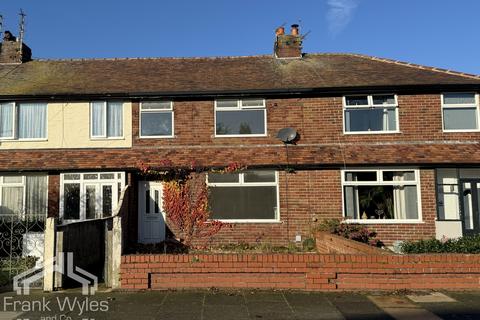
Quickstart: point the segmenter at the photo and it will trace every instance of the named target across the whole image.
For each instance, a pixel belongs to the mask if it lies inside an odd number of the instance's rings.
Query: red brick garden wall
[[[243,255],[231,254],[217,255],[130,255],[122,257],[121,272],[121,288],[128,290],[153,289],[180,289],[217,287],[218,288],[265,288],[311,290],[375,290],[422,289],[480,289],[480,255],[393,255],[389,256],[377,255],[339,255],[317,254],[247,254]]]

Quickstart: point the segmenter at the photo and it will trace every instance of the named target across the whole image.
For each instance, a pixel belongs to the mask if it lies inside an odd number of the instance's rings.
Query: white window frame
[[[263,102],[262,106],[243,106],[242,103],[243,100],[251,100],[247,98],[245,99],[231,99],[225,98],[227,99],[216,99],[214,102],[214,138],[231,137],[267,137],[267,124],[266,99],[258,99],[250,98],[253,100],[262,100]],[[264,134],[235,134],[221,135],[223,134],[218,135],[216,130],[217,126],[216,121],[217,115],[217,111],[239,111],[243,110],[264,110]],[[222,108],[217,106],[217,101],[221,100],[237,100],[237,107],[226,107]]]
[[[449,133],[460,132],[480,132],[480,122],[479,97],[479,93],[469,92],[445,92],[441,94],[441,108],[442,128],[443,132]],[[473,94],[475,98],[476,122],[476,129],[445,129],[444,114],[444,109],[468,108],[469,106],[472,110],[474,105],[470,104],[444,104],[444,96],[450,94],[454,94],[456,93],[464,93]]]
[[[347,223],[370,224],[414,224],[423,223],[422,212],[421,182],[420,177],[420,170],[417,168],[394,168],[386,167],[384,168],[350,168],[341,170],[342,207],[342,217],[346,220],[343,220]],[[418,219],[352,219],[346,217],[345,196],[345,186],[391,186],[394,185],[416,185],[417,189],[417,205]],[[387,172],[389,171],[413,171],[415,176],[415,180],[397,181],[383,181],[383,172]],[[345,174],[348,172],[376,172],[377,177],[377,181],[345,181]]]
[[[125,125],[124,127],[125,119],[125,107],[123,101],[107,100],[109,101],[91,101],[89,109],[90,135],[90,139],[95,140],[102,140],[106,139],[111,140],[120,140],[124,139],[125,135]],[[122,136],[115,136],[111,137],[107,135],[107,111],[108,105],[111,101],[113,103],[117,102],[122,104]],[[92,110],[93,106],[93,103],[103,103],[103,114],[104,120],[103,127],[104,135],[93,135],[93,114]]]
[[[23,211],[19,212],[21,218],[25,220],[25,216],[26,212],[25,213],[26,205],[26,177],[23,175],[4,175],[0,176],[0,203],[3,207],[3,188],[6,187],[21,187],[23,188],[22,195],[22,210]],[[5,183],[4,181],[4,177],[6,176],[10,176],[21,177],[23,181],[19,182],[11,183]]]
[[[342,97],[343,111],[342,120],[343,126],[343,133],[347,135],[364,134],[391,134],[400,133],[399,109],[398,102],[398,98],[396,94],[390,93],[383,93],[381,94],[355,94],[344,96]],[[345,115],[347,110],[377,109],[382,109],[390,109],[395,108],[396,130],[374,131],[346,131],[346,117]],[[366,96],[369,104],[365,105],[347,106],[347,97],[354,97],[357,96]],[[390,95],[394,96],[395,102],[394,104],[373,104],[373,96],[385,96]]]
[[[140,103],[139,111],[139,115],[138,119],[139,123],[139,137],[143,139],[157,139],[174,138],[175,136],[174,130],[175,126],[174,121],[174,112],[173,108],[174,106],[173,101],[150,101],[153,102],[169,102],[170,104],[170,108],[168,109],[151,109],[143,110],[143,102]],[[169,113],[171,114],[172,126],[172,134],[170,135],[164,135],[146,136],[142,135],[141,121],[142,117],[142,113]]]
[[[105,172],[66,172],[60,174],[60,187],[59,216],[63,224],[72,223],[82,221],[86,221],[86,185],[99,185],[99,194],[101,194],[101,189],[103,185],[109,185],[113,184],[115,188],[112,191],[112,216],[117,208],[119,199],[115,203],[114,199],[117,198],[118,191],[121,191],[125,186],[125,172]],[[65,183],[76,183],[80,184],[80,206],[79,219],[64,219],[64,197],[65,191],[64,189]],[[65,175],[69,174],[80,174],[80,179],[65,179]],[[114,174],[114,179],[100,179],[100,174]],[[98,179],[85,179],[84,176],[89,174],[98,174]],[[107,218],[105,217],[96,217],[96,219]],[[119,182],[121,190],[117,190],[118,187]],[[96,208],[98,214],[100,208]],[[120,178],[118,178],[118,174],[120,174]],[[95,219],[87,219],[91,221]],[[117,194],[113,191],[117,191]]]
[[[48,139],[48,103],[42,102],[36,102],[39,103],[45,104],[46,111],[45,128],[45,137],[43,138],[19,138],[18,135],[18,123],[19,119],[18,114],[18,108],[21,103],[13,102],[2,102],[2,104],[13,104],[13,117],[12,122],[13,120],[12,129],[12,136],[8,137],[0,137],[0,141],[47,141]]]
[[[275,182],[244,182],[244,172],[238,172],[239,176],[239,182],[231,182],[209,183],[207,174],[207,187],[239,187],[243,186],[247,187],[262,186],[272,186],[276,187],[276,210],[274,219],[215,219],[227,223],[280,223],[280,206],[279,175],[278,171],[275,171]],[[267,171],[273,171],[272,169]]]

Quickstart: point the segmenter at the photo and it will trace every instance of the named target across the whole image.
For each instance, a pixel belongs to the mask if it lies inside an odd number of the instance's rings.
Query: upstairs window
[[[173,137],[174,133],[173,128],[174,121],[173,102],[169,101],[155,101],[150,102],[142,102],[140,108],[140,137],[153,138],[164,138]]]
[[[479,117],[478,106],[478,95],[471,93],[446,93],[442,95],[443,131],[469,131],[478,130]]]
[[[123,102],[106,102],[91,102],[91,138],[118,138],[123,137]]]
[[[348,96],[344,97],[344,127],[345,132],[360,133],[370,133],[393,132],[398,131],[398,103],[395,95],[391,94],[383,94],[381,95],[368,95]]]
[[[215,100],[215,136],[266,136],[266,114],[265,99],[246,99],[238,100],[230,99],[226,100]]]
[[[0,139],[23,139],[27,140],[36,139],[47,139],[47,104],[43,103],[12,103],[0,103]]]

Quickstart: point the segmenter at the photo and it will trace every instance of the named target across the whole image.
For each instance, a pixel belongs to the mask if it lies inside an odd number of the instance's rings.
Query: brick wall
[[[346,254],[374,254],[376,255],[391,254],[391,251],[379,248],[360,242],[347,239],[341,236],[335,235],[328,232],[317,232],[315,235],[317,252],[325,254],[333,253]]]
[[[127,290],[208,288],[212,287],[223,288],[262,288],[316,290],[375,290],[424,289],[480,289],[480,255],[417,255],[391,256],[373,255],[265,254],[221,254],[219,255],[130,255],[122,257],[121,272],[121,288]]]

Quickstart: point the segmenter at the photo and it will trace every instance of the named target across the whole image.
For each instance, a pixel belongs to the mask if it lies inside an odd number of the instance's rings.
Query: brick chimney
[[[0,63],[21,63],[26,62],[31,60],[32,53],[30,48],[26,44],[22,43],[9,31],[5,31],[4,34],[2,43],[0,43]]]
[[[275,32],[276,34],[276,39],[274,47],[274,53],[276,58],[302,58],[302,38],[299,33],[299,26],[296,24],[291,25],[291,26],[291,31],[289,35],[285,34],[285,31],[283,27],[277,28]]]

